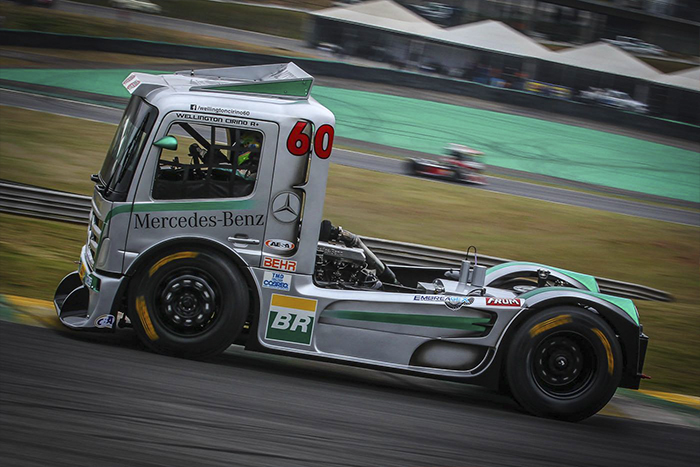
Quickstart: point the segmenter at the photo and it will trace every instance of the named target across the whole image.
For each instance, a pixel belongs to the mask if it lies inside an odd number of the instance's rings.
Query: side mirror
[[[177,150],[178,146],[178,141],[174,136],[168,135],[154,142],[153,145],[160,148],[168,150]]]

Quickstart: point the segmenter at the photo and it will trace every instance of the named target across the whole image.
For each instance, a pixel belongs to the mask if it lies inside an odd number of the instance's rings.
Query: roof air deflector
[[[236,67],[217,68],[176,72],[175,74],[192,78],[193,85],[190,90],[217,92],[248,93],[295,99],[308,99],[314,78],[304,71],[295,64],[291,62],[284,64],[278,64]]]

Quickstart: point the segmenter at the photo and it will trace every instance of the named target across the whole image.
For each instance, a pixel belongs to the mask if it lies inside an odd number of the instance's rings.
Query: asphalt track
[[[246,352],[234,347],[212,361],[198,362],[165,357],[142,351],[130,332],[119,336],[95,336],[0,322],[0,382],[0,457],[3,466],[285,466],[551,466],[698,466],[697,429],[598,415],[578,424],[541,419],[524,414],[510,399],[480,388],[343,366]]]
[[[485,189],[491,191],[546,201],[577,206],[663,221],[696,226],[700,226],[700,212],[696,211],[677,209],[666,206],[645,203],[542,185],[493,177],[488,177],[488,185],[481,187],[465,186],[465,194],[471,189]],[[118,123],[122,109],[101,105],[39,95],[0,89],[0,102],[6,105],[108,123]],[[405,174],[406,170],[403,160],[382,157],[336,148],[333,153],[333,161],[338,164],[388,173]],[[346,142],[352,144],[352,141],[345,141],[338,139],[340,143]]]

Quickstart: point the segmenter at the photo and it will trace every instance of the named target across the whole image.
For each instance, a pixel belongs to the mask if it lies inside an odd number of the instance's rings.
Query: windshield
[[[146,140],[154,124],[158,111],[152,106],[146,103],[141,97],[133,96],[130,101],[124,113],[99,174],[101,181],[104,186],[104,196],[113,201],[120,201],[125,199],[136,166]]]

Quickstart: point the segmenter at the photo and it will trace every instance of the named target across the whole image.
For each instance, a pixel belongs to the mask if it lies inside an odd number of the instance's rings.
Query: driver
[[[254,131],[247,130],[242,132],[241,137],[239,142],[243,151],[238,157],[237,162],[237,168],[236,175],[248,181],[254,181],[256,178],[260,156],[261,144],[261,138],[259,133]]]

